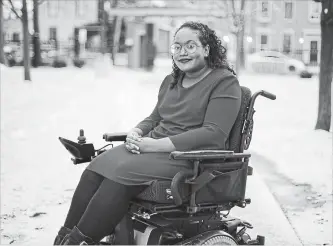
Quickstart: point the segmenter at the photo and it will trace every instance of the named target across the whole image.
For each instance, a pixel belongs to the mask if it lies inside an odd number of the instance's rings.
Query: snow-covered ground
[[[250,149],[253,153],[252,164],[264,176],[266,182],[285,212],[302,241],[306,245],[313,245],[332,244],[332,127],[330,132],[319,130],[314,130],[317,118],[318,96],[318,76],[311,79],[301,79],[293,77],[278,76],[274,77],[267,75],[257,76],[253,74],[242,78],[240,83],[250,87],[253,91],[263,89],[276,94],[277,98],[274,102],[264,98],[257,99],[254,127],[254,137]]]
[[[32,70],[32,82],[22,82],[23,68],[1,68],[1,244],[11,243],[18,244],[46,242],[52,237],[62,223],[74,189],[85,165],[73,166],[69,160],[70,156],[57,139],[60,136],[74,140],[78,137],[78,129],[83,128],[88,140],[98,147],[105,143],[101,137],[104,132],[127,131],[150,112],[156,100],[157,91],[162,80],[168,71],[164,68],[157,69],[152,73],[133,71],[123,68],[112,68],[102,77],[97,77],[94,68],[65,68],[61,69],[41,68]],[[240,76],[240,83],[254,91],[264,89],[277,95],[277,100],[273,101],[263,98],[258,98],[256,104],[254,135],[249,151],[253,154],[251,164],[263,177],[284,211],[304,245],[332,243],[332,133],[314,130],[316,118],[318,90],[318,78],[302,79],[295,76],[282,76],[246,74]],[[52,222],[48,213],[54,213],[60,216],[52,216]],[[260,213],[251,216],[261,217]]]

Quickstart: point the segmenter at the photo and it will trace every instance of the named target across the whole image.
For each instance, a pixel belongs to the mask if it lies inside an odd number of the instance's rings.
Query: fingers
[[[130,138],[136,140],[141,138],[141,134],[140,136],[137,132],[133,131],[131,132],[127,135],[127,138]]]
[[[128,135],[128,136],[133,137],[139,137],[139,134],[136,132],[130,132]]]
[[[140,152],[136,150],[129,148],[131,147],[125,146],[128,151],[134,154],[140,154]]]
[[[139,145],[141,141],[141,138],[140,140],[136,140],[129,138],[127,138],[126,141],[127,144],[131,144],[136,146],[140,146]]]
[[[139,144],[137,143],[142,141],[142,137],[141,137],[136,133],[132,134],[129,134],[126,139],[126,142],[131,143],[137,145]]]
[[[125,144],[127,148],[131,150],[135,150],[139,151],[139,146],[136,145],[132,143],[127,143]]]
[[[140,152],[135,150],[130,151],[135,154],[140,154]]]
[[[126,143],[125,145],[126,149],[132,153],[136,154],[140,154],[140,149],[138,145],[138,144],[141,140],[141,136],[136,132],[132,132],[128,134],[126,138]]]
[[[142,138],[140,136],[136,136],[131,135],[127,136],[126,141],[128,142],[132,141],[131,140],[140,142]]]
[[[128,151],[135,154],[140,154],[139,149],[139,147],[135,145],[130,143],[126,143],[125,146]]]

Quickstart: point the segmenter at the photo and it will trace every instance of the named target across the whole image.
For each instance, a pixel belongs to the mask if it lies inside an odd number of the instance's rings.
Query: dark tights
[[[76,189],[74,193],[68,214],[66,218],[64,226],[71,229],[76,225],[82,233],[91,238],[96,242],[98,242],[104,237],[110,234],[126,213],[128,209],[129,201],[143,191],[147,187],[146,185],[134,186],[128,186],[111,181],[96,173],[86,169],[83,173]]]

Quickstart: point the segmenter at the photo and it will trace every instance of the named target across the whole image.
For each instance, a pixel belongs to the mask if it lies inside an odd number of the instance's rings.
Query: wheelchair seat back
[[[228,149],[233,151],[236,153],[242,153],[244,149],[244,144],[242,141],[244,132],[243,132],[245,121],[247,116],[251,98],[251,91],[247,87],[241,87],[242,92],[242,96],[240,109],[238,115],[229,135],[229,137],[227,141],[229,146]]]

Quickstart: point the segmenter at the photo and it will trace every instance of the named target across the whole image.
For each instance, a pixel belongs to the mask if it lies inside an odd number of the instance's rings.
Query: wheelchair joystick
[[[84,135],[84,130],[82,129],[80,129],[80,131],[78,139],[78,143],[81,144],[85,144],[86,142],[86,137]]]

